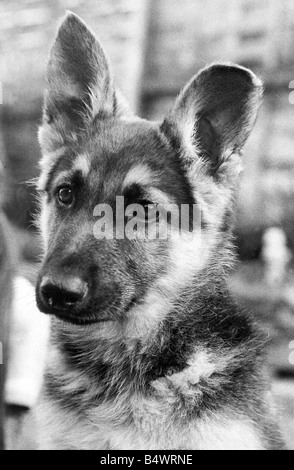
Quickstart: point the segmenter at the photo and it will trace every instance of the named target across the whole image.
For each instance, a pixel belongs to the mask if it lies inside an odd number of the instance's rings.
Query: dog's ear
[[[52,132],[68,138],[84,127],[92,119],[99,117],[124,115],[129,112],[126,104],[115,89],[107,58],[99,42],[83,21],[73,13],[69,13],[63,22],[51,51],[47,74],[47,86],[44,110],[44,127],[49,126],[53,127]],[[40,135],[41,143],[45,144],[48,139],[48,127],[45,136]]]
[[[214,65],[201,71],[187,86],[180,95],[173,109],[164,122],[162,129],[180,151],[187,166],[192,166],[194,162],[200,158],[206,162],[208,171],[211,175],[216,176],[219,168],[233,154],[240,153],[255,123],[263,92],[262,82],[250,71],[241,67],[226,64],[224,65]]]

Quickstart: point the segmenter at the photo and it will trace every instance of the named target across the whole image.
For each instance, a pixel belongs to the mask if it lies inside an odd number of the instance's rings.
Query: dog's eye
[[[58,190],[58,201],[62,204],[68,206],[72,205],[74,198],[73,192],[72,188],[67,186],[68,187],[63,187]]]

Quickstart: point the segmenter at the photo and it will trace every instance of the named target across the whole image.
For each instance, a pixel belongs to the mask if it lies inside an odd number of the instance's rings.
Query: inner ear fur
[[[215,173],[223,160],[233,153],[239,153],[243,147],[251,132],[255,123],[260,105],[263,92],[262,82],[249,70],[235,65],[227,64],[215,64],[201,71],[184,89],[177,100],[175,106],[165,120],[163,129],[169,129],[183,149],[188,162],[192,162],[197,156],[204,159],[208,163],[211,173]]]

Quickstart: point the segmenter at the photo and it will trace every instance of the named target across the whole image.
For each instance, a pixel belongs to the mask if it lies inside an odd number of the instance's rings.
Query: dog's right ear
[[[75,138],[78,132],[84,129],[87,124],[96,117],[117,116],[129,113],[126,104],[114,88],[113,79],[106,56],[102,47],[95,36],[82,20],[72,13],[68,13],[60,28],[51,52],[47,73],[47,87],[45,99],[43,127],[40,132],[40,139],[42,147],[49,151],[54,150],[69,139]]]

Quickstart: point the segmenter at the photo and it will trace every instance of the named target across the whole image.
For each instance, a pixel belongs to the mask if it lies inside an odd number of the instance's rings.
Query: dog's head
[[[43,125],[40,131],[40,138],[43,154],[40,188],[43,195],[40,223],[46,247],[46,255],[37,286],[38,307],[43,311],[75,324],[86,324],[110,321],[117,321],[134,325],[151,324],[164,316],[180,291],[204,270],[206,266],[222,258],[231,229],[232,202],[240,171],[240,152],[255,122],[262,93],[262,84],[249,70],[231,65],[215,65],[204,70],[188,84],[163,122],[151,123],[134,117],[116,89],[104,51],[92,33],[81,20],[70,13],[61,26],[51,53],[48,72]],[[189,224],[179,237],[171,237],[174,226],[165,238],[140,236],[140,229],[135,237],[122,236],[121,228],[133,223],[129,206],[139,212],[143,207],[143,215],[152,208],[172,203],[172,208],[189,207]],[[113,214],[112,237],[101,237],[102,226],[101,221],[106,214]],[[190,236],[195,228],[191,222],[194,205],[201,209],[201,235],[196,223],[197,234]],[[157,230],[161,220],[156,219],[152,231]],[[164,221],[172,222],[172,214]],[[118,197],[122,205],[117,206]]]

